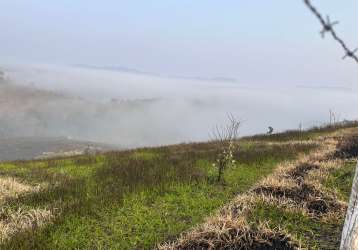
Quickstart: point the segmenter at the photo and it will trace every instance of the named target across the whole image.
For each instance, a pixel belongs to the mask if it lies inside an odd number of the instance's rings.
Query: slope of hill
[[[209,218],[202,224],[184,234],[175,241],[162,244],[158,249],[339,249],[342,230],[353,178],[356,168],[358,153],[358,128],[341,130],[320,139],[320,146],[310,154],[300,157],[295,161],[282,163],[272,174],[258,182],[247,192],[238,195],[230,203],[223,207],[214,215]]]
[[[107,151],[116,149],[120,149],[117,147],[101,143],[90,142],[73,140],[68,138],[62,137],[24,137],[20,138],[0,138],[0,161],[29,160],[37,158],[48,158],[62,156],[76,155],[83,154],[86,150],[99,151]]]
[[[141,145],[167,143],[178,138],[179,132],[172,128],[162,129],[162,136],[159,140],[157,135],[153,134],[154,122],[149,118],[142,115],[145,114],[150,115],[161,107],[166,105],[166,101],[159,99],[117,99],[113,98],[105,102],[93,101],[63,93],[56,91],[41,89],[34,86],[24,86],[15,84],[8,80],[0,80],[0,138],[14,138],[13,143],[17,138],[30,137],[36,140],[36,138],[49,138],[68,137],[75,138],[80,141],[106,142],[109,144],[121,145],[123,147],[131,147]],[[29,157],[25,154],[24,158],[20,155],[21,159]],[[0,139],[0,146],[3,144]],[[8,157],[8,159],[13,159],[13,157]]]
[[[267,136],[259,136],[244,138],[238,141],[239,148],[234,154],[236,166],[225,171],[224,182],[216,182],[216,171],[212,164],[219,150],[217,142],[185,144],[156,148],[144,148],[135,150],[43,160],[8,163],[0,163],[0,201],[1,205],[0,228],[1,247],[5,249],[149,249],[157,247],[167,249],[196,249],[210,245],[219,250],[224,246],[251,249],[258,249],[282,246],[292,250],[300,244],[305,247],[328,249],[337,246],[353,169],[353,165],[344,157],[357,157],[357,141],[347,142],[347,138],[354,138],[358,133],[357,123],[349,123],[339,127],[316,128],[309,131],[295,131]]]

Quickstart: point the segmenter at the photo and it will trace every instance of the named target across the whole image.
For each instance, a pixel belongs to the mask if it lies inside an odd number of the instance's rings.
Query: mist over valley
[[[158,76],[134,71],[113,70],[73,66],[37,65],[12,65],[2,67],[3,75],[0,86],[0,138],[29,137],[61,137],[87,141],[107,143],[125,148],[171,144],[176,143],[208,140],[214,127],[223,123],[229,113],[241,120],[240,136],[266,132],[269,125],[277,131],[288,129],[297,129],[300,123],[306,128],[315,125],[319,125],[329,120],[329,109],[334,110],[338,119],[355,119],[354,111],[351,107],[358,106],[357,89],[342,89],[323,88],[322,84],[315,88],[305,88],[301,86],[282,86],[271,88],[260,85],[250,85],[222,80],[213,81],[191,78]]]

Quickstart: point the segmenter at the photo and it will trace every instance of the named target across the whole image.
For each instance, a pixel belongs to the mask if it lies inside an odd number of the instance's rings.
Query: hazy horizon
[[[322,39],[319,33],[321,26],[317,20],[301,1],[227,1],[223,3],[214,1],[118,1],[110,0],[102,2],[80,0],[76,1],[45,2],[38,0],[3,0],[0,4],[3,13],[0,17],[0,29],[4,31],[0,39],[0,67],[5,71],[8,82],[17,87],[1,86],[3,100],[0,109],[0,119],[3,135],[62,136],[133,146],[145,146],[207,140],[214,125],[225,123],[228,112],[245,121],[240,129],[241,135],[266,132],[268,126],[274,127],[275,131],[298,128],[299,124],[308,127],[329,121],[329,110],[333,110],[341,119],[356,119],[358,115],[353,108],[358,105],[357,66],[350,60],[341,60],[343,52],[331,38]],[[333,1],[318,0],[313,3],[325,14],[330,14],[332,20],[340,20],[335,30],[353,47],[358,38],[353,25],[357,20],[358,3],[352,0],[347,1],[343,4]]]
[[[328,85],[357,86],[356,66],[349,60],[340,60],[344,53],[330,38],[322,39],[319,34],[321,26],[301,1],[227,1],[223,3],[212,1],[191,1],[187,0],[178,2],[160,0],[147,2],[137,1],[119,1],[109,0],[105,2],[85,1],[72,1],[48,2],[37,0],[3,0],[0,4],[3,13],[0,17],[0,27],[3,31],[0,42],[1,63],[37,63],[67,65],[81,64],[104,67],[124,67],[171,76],[216,77],[236,78],[241,84],[288,85],[310,85],[319,84]],[[318,0],[314,2],[324,15],[329,14],[332,20],[341,21],[335,29],[353,48],[358,38],[353,24],[357,22],[358,3],[352,0],[342,2]]]
[[[126,147],[138,147],[211,140],[210,134],[215,126],[225,124],[227,120],[227,114],[231,113],[243,122],[240,128],[240,136],[266,132],[268,126],[272,126],[276,132],[288,129],[298,129],[300,124],[305,128],[329,122],[329,110],[333,110],[339,120],[348,119],[358,119],[354,107],[358,105],[357,88],[344,88],[340,86],[328,85],[307,86],[303,85],[270,87],[263,85],[254,86],[224,81],[206,81],[194,79],[171,78],[128,72],[55,65],[9,65],[3,68],[6,80],[0,87],[0,98],[2,102],[0,109],[1,135],[6,137],[23,136],[62,136],[82,140],[87,140],[114,144]]]

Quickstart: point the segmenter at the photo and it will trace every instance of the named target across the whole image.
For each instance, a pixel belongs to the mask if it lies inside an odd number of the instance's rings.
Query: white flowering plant
[[[240,122],[231,115],[229,115],[229,123],[225,126],[221,127],[217,127],[214,131],[214,137],[215,141],[219,143],[220,148],[218,149],[220,150],[217,156],[216,160],[213,165],[218,171],[217,181],[219,182],[222,180],[223,174],[225,169],[234,167],[236,164],[234,157],[234,153],[237,149],[236,140],[237,140],[239,125],[240,127]]]

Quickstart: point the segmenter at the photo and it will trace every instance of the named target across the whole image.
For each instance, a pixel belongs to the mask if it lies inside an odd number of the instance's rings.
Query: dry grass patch
[[[315,170],[320,168],[319,165],[312,163],[306,162],[300,164],[292,170],[288,172],[289,177],[293,179],[299,183],[302,183],[307,175],[310,171]]]
[[[212,250],[217,249],[267,250],[276,249],[289,250],[298,249],[298,244],[293,241],[292,237],[285,232],[278,229],[274,230],[269,229],[267,225],[263,224],[260,224],[255,228],[251,226],[243,219],[232,219],[232,217],[221,217],[214,217],[213,219],[194,230],[188,233],[177,242],[160,246],[160,250],[167,249],[174,250],[174,249],[181,250],[208,249]]]
[[[358,156],[358,135],[349,135],[351,136],[346,136],[341,139],[337,147],[337,149],[334,155],[334,157],[344,159],[357,158]]]
[[[314,216],[320,216],[334,213],[338,217],[343,214],[346,207],[346,203],[338,200],[335,194],[326,190],[320,183],[327,178],[329,171],[340,166],[336,160],[330,160],[330,156],[336,149],[338,142],[336,138],[327,137],[319,139],[321,147],[309,155],[303,157],[294,163],[281,165],[274,174],[266,178],[260,183],[252,189],[253,195],[260,195],[264,199],[271,201],[276,200],[276,205],[280,207],[288,207],[303,208],[304,212]],[[287,205],[291,203],[291,207]]]
[[[0,213],[0,243],[10,238],[18,233],[33,230],[45,225],[50,222],[53,218],[52,214],[49,210],[43,209],[27,209],[19,208],[15,210],[10,208],[1,208]]]
[[[285,170],[281,168],[277,173],[265,179],[257,186],[251,190],[254,194],[276,200],[276,205],[280,207],[290,207],[301,208],[305,210],[305,212],[314,216],[321,216],[330,213],[336,214],[336,217],[340,217],[346,208],[346,203],[338,200],[335,194],[326,190],[319,182],[327,178],[329,170],[333,168],[333,165],[337,166],[336,162],[332,163],[319,164],[318,162],[312,160],[305,162],[299,162],[294,168],[292,165]],[[291,206],[286,206],[291,203]]]
[[[0,177],[0,202],[5,200],[9,198],[15,198],[20,195],[26,193],[39,191],[40,186],[33,186],[25,184],[20,182],[14,178],[10,177]]]
[[[53,216],[51,212],[46,209],[34,208],[25,208],[21,207],[15,208],[8,206],[4,205],[8,199],[15,199],[23,195],[40,191],[41,187],[40,185],[36,186],[33,186],[19,182],[17,179],[10,177],[0,177],[0,205],[2,206],[0,209],[0,243],[1,243],[15,235],[15,234],[29,230],[33,230],[46,224],[52,220]]]
[[[287,208],[287,204],[292,203],[292,207],[307,209],[307,213],[311,214],[315,216],[321,216],[328,213],[336,213],[339,215],[346,207],[344,203],[337,201],[336,197],[325,193],[320,190],[313,185],[304,183],[290,188],[285,187],[265,186],[260,186],[253,190],[256,194],[276,199],[279,207],[283,203],[279,201],[285,200],[284,204]]]

